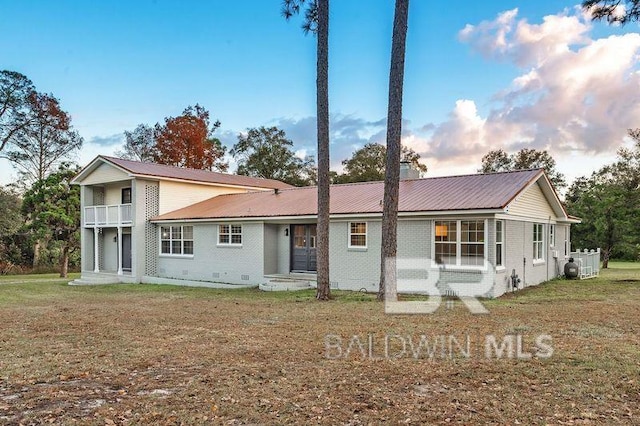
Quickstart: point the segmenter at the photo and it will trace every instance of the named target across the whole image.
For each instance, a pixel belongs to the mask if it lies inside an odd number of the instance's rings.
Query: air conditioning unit
[[[559,257],[559,253],[558,250],[552,250],[552,257],[557,259]]]

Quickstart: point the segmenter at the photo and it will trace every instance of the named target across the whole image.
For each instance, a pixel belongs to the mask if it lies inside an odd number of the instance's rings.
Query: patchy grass
[[[376,423],[541,424],[640,424],[640,282],[640,267],[605,269],[599,278],[582,281],[557,280],[485,303],[490,315],[470,315],[460,302],[445,303],[434,315],[388,316],[372,294],[337,292],[335,301],[316,303],[313,292],[263,293],[256,290],[219,290],[153,285],[66,286],[67,280],[9,277],[0,278],[0,423],[115,424],[287,423],[362,424]],[[494,336],[500,344],[509,333],[521,335],[520,357],[485,353],[487,336]],[[541,346],[536,354],[536,337],[550,335],[551,357]],[[422,334],[434,353],[417,348]]]
[[[67,278],[60,278],[59,273],[50,273],[48,274],[32,274],[10,275],[0,275],[0,283],[18,282],[31,281],[36,282],[52,280],[69,281],[79,277],[81,275],[78,273],[69,273]]]

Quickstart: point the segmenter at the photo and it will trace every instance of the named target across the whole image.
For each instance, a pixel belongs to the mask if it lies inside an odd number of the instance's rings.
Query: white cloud
[[[471,100],[458,100],[454,109],[449,115],[449,120],[437,126],[428,145],[428,156],[435,157],[442,159],[461,156],[467,156],[471,154],[475,154],[486,150],[486,143],[484,134],[485,120],[478,115],[477,108],[475,102]],[[418,145],[416,142],[411,147],[416,149]]]
[[[294,152],[295,157],[296,157],[303,160],[308,156],[307,149],[299,149]]]
[[[512,31],[515,19],[518,13],[518,8],[500,13],[494,21],[483,21],[476,26],[468,24],[459,33],[459,40],[472,44],[480,53],[489,58],[499,58],[511,49],[507,40],[507,35]]]
[[[580,154],[588,155],[612,153],[622,144],[628,128],[638,127],[640,114],[640,74],[638,70],[640,47],[640,34],[630,33],[597,39],[591,37],[591,26],[587,17],[578,9],[544,17],[541,23],[533,24],[524,19],[518,19],[518,10],[514,9],[500,14],[493,21],[484,21],[477,25],[468,25],[459,32],[459,39],[486,58],[510,62],[523,71],[492,98],[485,118],[478,113],[475,102],[471,100],[459,100],[445,122],[438,124],[429,134],[411,142],[424,148],[419,152],[435,161],[461,161],[471,155],[478,156],[474,163],[479,164],[480,154],[492,149],[503,148],[511,151],[526,147],[549,149],[554,156],[559,157]]]

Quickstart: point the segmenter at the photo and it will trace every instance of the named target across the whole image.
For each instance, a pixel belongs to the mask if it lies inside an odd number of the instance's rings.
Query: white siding
[[[264,235],[263,239],[264,243],[264,274],[274,274],[278,272],[278,231],[280,226],[276,224],[264,224]]]
[[[242,193],[248,191],[245,189],[224,187],[183,182],[165,181],[160,181],[160,194],[159,198],[160,202],[159,210],[159,214],[170,212],[222,194]]]
[[[542,220],[547,221],[549,217],[555,219],[556,216],[548,201],[544,195],[538,183],[536,182],[510,204],[508,214],[510,215]]]
[[[129,179],[128,181],[105,185],[105,199],[104,201],[105,205],[113,205],[122,204],[122,188],[128,188],[132,187],[132,183]]]
[[[277,256],[278,262],[277,269],[277,273],[282,274],[286,274],[290,272],[290,245],[291,245],[289,233],[289,225],[278,225],[277,246]]]
[[[84,185],[101,184],[118,181],[131,179],[127,174],[112,166],[105,163],[102,163],[81,182]]]

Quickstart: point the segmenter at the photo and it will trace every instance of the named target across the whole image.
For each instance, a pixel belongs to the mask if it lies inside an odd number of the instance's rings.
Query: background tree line
[[[188,107],[181,116],[166,118],[164,123],[153,126],[141,124],[131,131],[124,131],[125,140],[123,149],[115,153],[120,158],[138,161],[225,172],[229,170],[229,162],[225,159],[228,149],[212,134],[220,125],[219,121],[209,124],[209,112],[197,104],[195,107]],[[283,181],[294,186],[317,185],[317,167],[313,156],[300,157],[296,155],[293,141],[287,137],[285,131],[274,126],[270,127],[262,126],[248,129],[237,135],[237,141],[228,152],[237,164],[236,174]],[[330,171],[330,183],[348,183],[384,180],[387,150],[385,145],[377,143],[368,143],[353,152],[351,157],[342,161],[344,169],[342,173]],[[420,155],[410,148],[403,146],[401,151],[402,161],[406,161],[422,173],[427,173],[427,166],[420,161]]]
[[[628,133],[634,144],[631,149],[623,148],[618,149],[616,161],[601,168],[588,176],[578,177],[568,188],[564,197],[565,206],[569,214],[579,217],[582,222],[571,227],[571,242],[573,250],[602,248],[603,267],[607,268],[609,259],[615,259],[635,261],[640,260],[640,183],[640,129],[629,129]],[[493,172],[540,168],[544,169],[556,189],[566,188],[567,184],[563,175],[556,170],[555,160],[545,151],[539,151],[525,148],[516,153],[508,154],[502,150],[491,151],[483,157],[480,172]]]
[[[76,267],[79,262],[79,236],[78,231],[80,216],[79,188],[70,185],[70,181],[79,169],[70,159],[75,159],[84,141],[72,127],[70,114],[63,110],[58,99],[51,94],[38,92],[31,80],[18,72],[3,70],[0,74],[0,157],[8,159],[18,174],[18,179],[10,185],[0,189],[0,273],[20,272],[25,267],[38,271],[58,267],[62,276],[66,276],[69,265]]]

